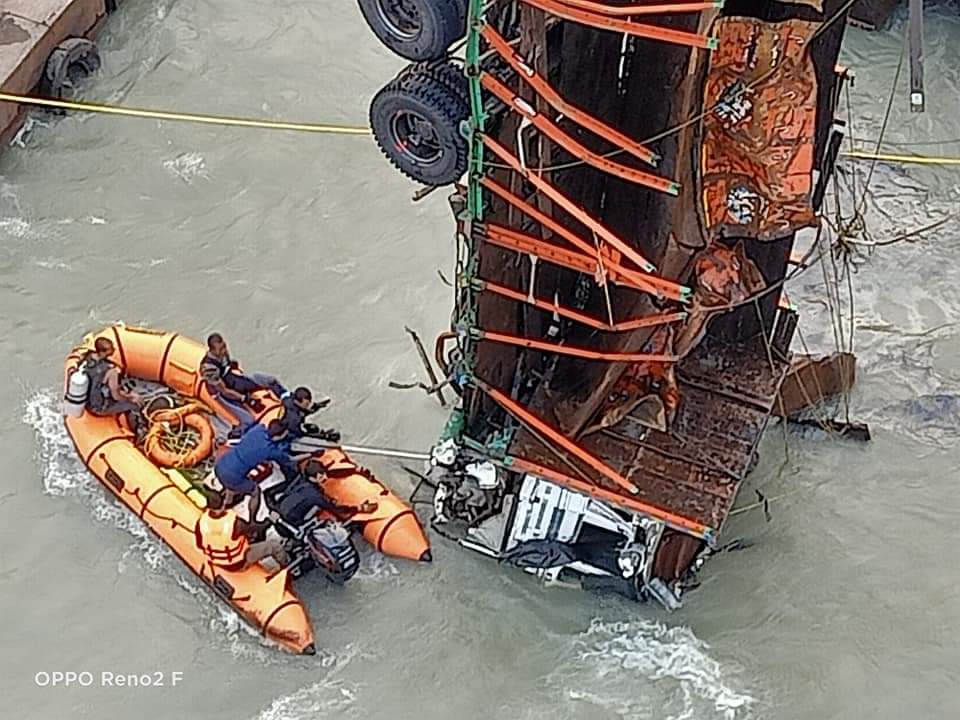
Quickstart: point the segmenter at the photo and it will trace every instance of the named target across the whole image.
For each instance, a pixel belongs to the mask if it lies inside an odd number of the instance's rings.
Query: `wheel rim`
[[[395,37],[407,41],[414,39],[419,35],[422,25],[420,13],[415,3],[410,0],[378,0],[376,6],[379,19]]]
[[[408,110],[396,112],[391,119],[391,131],[398,151],[421,166],[430,165],[439,161],[443,154],[442,144],[434,126],[426,117],[415,111]]]

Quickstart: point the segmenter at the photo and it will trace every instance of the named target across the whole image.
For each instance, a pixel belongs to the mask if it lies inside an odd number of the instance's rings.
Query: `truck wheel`
[[[468,109],[470,107],[469,88],[468,80],[461,66],[448,59],[439,61],[430,61],[415,63],[408,66],[397,76],[398,80],[408,81],[426,77],[431,78],[448,88]]]
[[[370,107],[370,122],[374,137],[384,154],[401,173],[428,186],[440,186],[456,182],[467,169],[468,145],[460,130],[460,124],[469,117],[469,109],[455,93],[435,78],[427,76],[405,77],[401,75],[385,87],[374,97]]]
[[[64,40],[53,51],[47,61],[41,81],[41,91],[45,96],[55,98],[69,97],[82,81],[98,72],[101,62],[96,44],[84,38],[75,37]]]
[[[392,51],[405,58],[416,61],[437,59],[444,56],[451,45],[466,34],[466,0],[358,0],[360,9],[366,21],[376,36]]]

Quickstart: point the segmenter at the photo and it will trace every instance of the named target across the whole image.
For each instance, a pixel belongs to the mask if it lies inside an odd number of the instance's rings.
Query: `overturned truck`
[[[436,359],[459,400],[424,476],[433,490],[434,528],[461,545],[554,581],[570,580],[677,607],[684,588],[714,548],[771,416],[787,416],[820,397],[785,400],[782,389],[795,361],[789,350],[798,319],[782,288],[799,261],[792,255],[796,231],[814,226],[844,128],[834,115],[846,73],[836,65],[849,5],[833,0],[646,3],[574,0],[359,0],[373,32],[412,63],[373,98],[370,114],[373,133],[391,163],[428,187],[452,185],[458,254],[452,328],[437,340]],[[838,387],[852,380],[852,364],[843,362]]]

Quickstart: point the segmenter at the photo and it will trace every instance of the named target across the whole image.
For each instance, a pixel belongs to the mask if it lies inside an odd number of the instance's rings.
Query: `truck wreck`
[[[685,2],[662,4],[584,0],[360,0],[370,26],[392,49],[415,61],[373,98],[370,125],[389,160],[405,174],[431,187],[452,184],[458,256],[452,329],[437,340],[437,361],[459,400],[424,477],[433,490],[434,527],[461,545],[554,582],[569,580],[678,608],[684,586],[710,555],[746,476],[756,461],[758,443],[771,417],[790,417],[853,383],[853,356],[817,362],[790,354],[798,317],[782,286],[804,260],[793,256],[796,232],[819,226],[818,213],[844,131],[835,115],[846,72],[836,64],[850,2]],[[465,61],[454,60],[460,38],[465,39]]]

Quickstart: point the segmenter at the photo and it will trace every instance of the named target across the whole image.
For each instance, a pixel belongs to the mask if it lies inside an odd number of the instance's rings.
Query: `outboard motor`
[[[83,367],[79,367],[70,374],[67,384],[62,409],[64,416],[75,417],[79,417],[83,414],[89,394],[90,384],[89,377]]]
[[[359,568],[359,555],[352,541],[349,530],[339,523],[326,523],[307,530],[304,538],[309,557],[315,567],[332,583],[342,585],[354,575]]]

